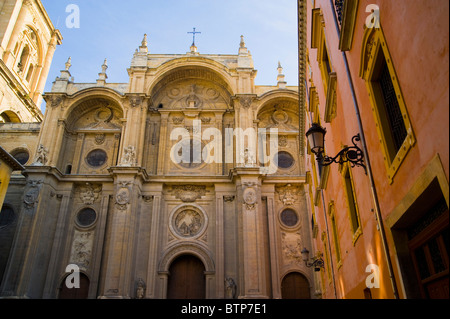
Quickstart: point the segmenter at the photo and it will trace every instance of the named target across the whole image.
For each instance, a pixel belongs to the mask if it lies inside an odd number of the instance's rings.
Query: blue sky
[[[108,58],[108,83],[128,83],[127,70],[134,52],[139,46],[145,33],[147,33],[150,53],[159,54],[183,54],[189,51],[193,36],[187,33],[194,28],[203,33],[196,36],[196,44],[200,54],[237,54],[241,35],[245,37],[246,45],[252,54],[258,74],[256,80],[256,85],[276,85],[278,60],[282,64],[288,85],[298,85],[297,0],[41,0],[55,26],[60,30],[63,36],[63,44],[57,47],[45,90],[49,93],[53,81],[58,76],[69,56],[72,57],[71,73],[77,83],[95,83],[104,60]],[[66,19],[71,14],[66,12],[66,7],[72,3],[80,8],[80,28],[67,28]]]

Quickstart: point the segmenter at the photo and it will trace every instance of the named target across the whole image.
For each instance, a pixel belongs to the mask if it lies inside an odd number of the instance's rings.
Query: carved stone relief
[[[171,187],[173,192],[174,192],[176,199],[180,199],[184,202],[194,202],[206,194],[206,186],[188,185],[179,185]]]
[[[90,266],[92,251],[94,236],[94,232],[85,232],[75,231],[72,247],[71,253],[70,262],[77,265],[82,269],[86,269]]]
[[[38,200],[40,192],[42,185],[43,182],[39,180],[38,181],[34,180],[30,180],[29,182],[28,180],[28,189],[25,194],[24,199],[24,205],[27,210],[30,210],[34,208],[36,203],[38,203]]]
[[[255,189],[251,187],[245,189],[243,196],[245,206],[247,210],[254,210],[257,200],[257,193]]]
[[[130,184],[131,186],[132,182],[128,182],[124,181],[126,182],[121,182],[119,183],[117,192],[115,197],[116,201],[116,207],[120,210],[126,210],[128,207],[129,202],[130,204],[131,193]]]
[[[282,232],[282,250],[284,259],[288,262],[300,263],[302,262],[302,258],[301,254],[302,246],[301,236],[300,232],[292,233]]]
[[[280,201],[286,206],[290,206],[295,204],[298,200],[299,191],[300,191],[298,187],[290,184],[286,184],[288,185],[277,187],[276,188],[276,192],[278,193]]]
[[[182,207],[178,209],[171,215],[171,219],[170,228],[172,232],[176,237],[181,238],[196,238],[202,236],[207,226],[207,217],[200,209],[195,206],[187,205],[189,206]]]
[[[83,186],[79,186],[76,190],[77,193],[79,193],[79,197],[83,203],[83,204],[88,205],[93,205],[94,203],[98,198],[101,191],[102,187],[101,185],[94,185],[90,183],[87,183]]]

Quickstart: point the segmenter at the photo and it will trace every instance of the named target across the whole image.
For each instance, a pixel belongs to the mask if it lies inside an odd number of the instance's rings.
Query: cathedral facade
[[[11,153],[19,145],[30,143],[30,152],[24,175],[12,177],[5,203],[14,216],[11,223],[0,228],[1,251],[0,296],[8,298],[194,298],[317,298],[314,271],[305,265],[301,255],[302,248],[311,249],[308,204],[305,195],[305,182],[303,120],[297,87],[287,86],[280,64],[277,86],[255,86],[256,73],[252,58],[242,36],[237,55],[200,55],[194,43],[187,54],[162,55],[150,54],[146,35],[128,67],[129,83],[108,83],[106,59],[96,83],[75,83],[70,72],[71,59],[53,83],[52,90],[44,95],[47,106],[43,123],[13,125],[9,123],[0,127],[3,147]],[[74,271],[79,273],[80,289],[68,289]]]

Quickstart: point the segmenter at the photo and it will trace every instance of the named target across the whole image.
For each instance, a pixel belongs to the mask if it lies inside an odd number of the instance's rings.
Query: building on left
[[[1,209],[0,218],[0,229],[5,234],[13,231],[11,226],[16,220],[13,207],[16,203],[10,201],[3,203],[7,190],[11,191],[10,185],[25,185],[26,179],[21,173],[26,165],[31,163],[35,155],[40,128],[44,117],[40,107],[43,100],[42,96],[56,47],[62,43],[61,33],[55,28],[43,6],[40,0],[1,0],[0,5],[0,133],[8,132],[7,136],[3,133],[0,142],[0,205]],[[0,248],[1,253],[10,245],[2,240]],[[0,259],[0,272],[6,267],[6,260]],[[17,138],[20,134],[22,138],[21,143],[17,143]]]

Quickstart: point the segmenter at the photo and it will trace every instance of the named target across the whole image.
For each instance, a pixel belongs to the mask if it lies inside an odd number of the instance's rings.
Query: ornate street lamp
[[[309,257],[309,252],[305,247],[301,252],[302,258],[308,268],[313,267],[315,272],[320,272],[321,268],[324,268],[324,262],[322,258],[321,259],[321,254],[311,259],[311,262],[309,262],[310,258]]]
[[[324,155],[324,145],[326,130],[317,123],[313,123],[311,127],[306,134],[312,152],[316,155],[318,163],[322,166],[328,166],[334,163],[342,164],[346,162],[350,163],[352,167],[358,166],[363,167],[367,175],[367,170],[364,164],[364,153],[355,143],[361,140],[359,134],[353,137],[352,140],[353,146],[347,147],[341,150],[335,157],[331,157]]]

